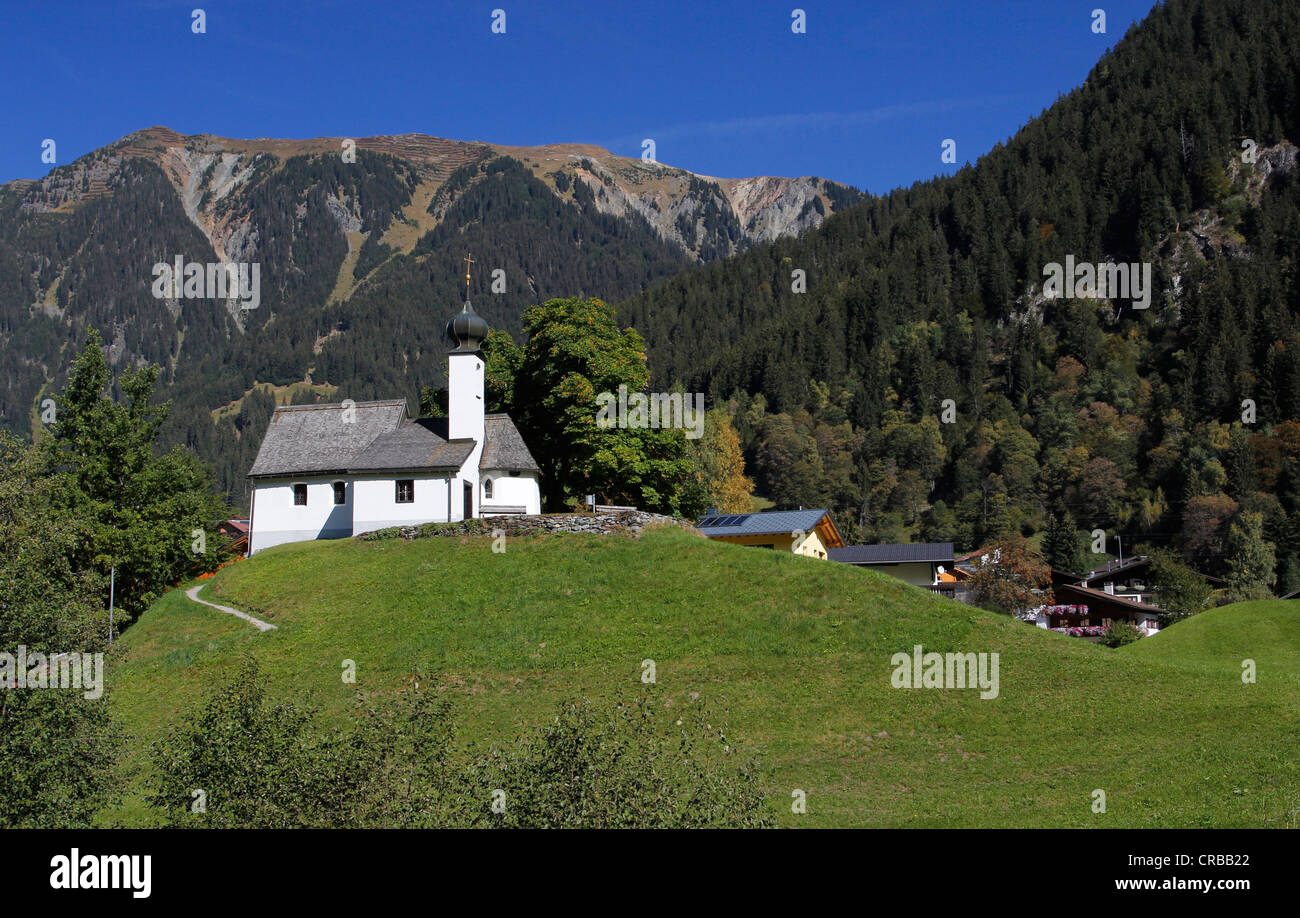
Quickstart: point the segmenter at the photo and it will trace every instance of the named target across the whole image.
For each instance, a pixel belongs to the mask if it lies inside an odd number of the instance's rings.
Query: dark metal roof
[[[1085,584],[1098,580],[1104,581],[1108,579],[1146,566],[1150,564],[1150,559],[1146,556],[1138,556],[1121,563],[1117,561],[1110,561],[1104,567],[1092,570],[1080,578],[1080,583]]]
[[[787,534],[796,531],[811,532],[829,512],[825,509],[808,510],[769,511],[744,514],[720,514],[701,517],[695,525],[706,536],[713,537],[751,535]]]
[[[485,416],[485,443],[479,466],[481,470],[530,471],[539,472],[540,470],[518,430],[509,416],[505,414],[490,414]]]
[[[936,562],[951,566],[953,562],[953,542],[939,543],[859,545],[830,549],[827,554],[831,560],[852,564],[870,565],[875,564],[893,564],[913,562]]]

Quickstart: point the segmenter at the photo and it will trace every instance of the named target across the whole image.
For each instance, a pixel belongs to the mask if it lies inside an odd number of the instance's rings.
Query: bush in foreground
[[[454,749],[451,705],[414,676],[399,694],[379,699],[359,696],[356,722],[349,731],[319,729],[312,710],[269,698],[266,679],[251,659],[153,750],[157,776],[151,801],[172,825],[200,827],[396,827],[417,828],[502,827],[757,827],[775,824],[765,806],[755,766],[700,709],[669,716],[645,697],[617,703],[609,710],[585,703],[563,705],[553,722],[506,751],[492,750],[480,755]]]
[[[637,828],[768,827],[774,824],[760,791],[754,762],[737,751],[722,728],[709,723],[707,713],[693,708],[676,717],[643,697],[618,703],[609,711],[588,703],[563,705],[552,723],[511,751],[494,751],[474,765],[478,799],[490,799],[493,805],[481,808],[475,823],[524,828]]]

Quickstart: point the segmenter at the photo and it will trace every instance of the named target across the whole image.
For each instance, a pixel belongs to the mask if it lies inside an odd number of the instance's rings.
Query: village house
[[[242,556],[247,554],[248,548],[249,520],[245,519],[236,519],[232,518],[222,522],[217,526],[218,533],[227,538],[228,542],[224,547],[225,551],[233,555]]]
[[[466,300],[462,311],[448,322],[445,333],[454,346],[448,356],[448,417],[411,419],[405,400],[277,407],[249,475],[252,487],[249,527],[249,555],[281,543],[328,538],[341,538],[388,527],[434,522],[451,522],[497,515],[540,513],[540,470],[510,417],[503,414],[484,414],[484,357],[479,349],[490,328]]]
[[[831,560],[860,567],[867,567],[903,580],[908,583],[943,593],[952,593],[956,587],[955,577],[951,572],[954,565],[953,543],[921,543],[858,545],[830,549],[829,556]]]
[[[712,507],[708,512],[696,522],[696,528],[708,538],[741,545],[782,550],[805,556],[826,559],[830,550],[844,547],[844,542],[827,509],[769,511],[744,514],[720,514]]]
[[[1045,605],[1025,616],[1026,620],[1033,620],[1039,627],[1093,636],[1114,621],[1127,621],[1147,635],[1159,632],[1161,617],[1168,613],[1153,603],[1153,588],[1149,578],[1150,559],[1144,555],[1121,561],[1112,561],[1100,568],[1081,574],[1052,569],[1051,574],[1055,605]]]

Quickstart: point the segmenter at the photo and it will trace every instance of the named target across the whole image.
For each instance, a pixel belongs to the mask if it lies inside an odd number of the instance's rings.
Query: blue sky
[[[0,181],[43,176],[42,140],[54,138],[59,165],[149,125],[236,137],[360,136],[413,132],[509,144],[590,142],[639,157],[643,138],[654,138],[658,161],[714,176],[820,175],[878,193],[954,169],[939,160],[943,139],[956,139],[958,163],[975,159],[1080,82],[1104,50],[1150,10],[1153,0],[1031,0],[997,3],[921,0],[664,2],[356,2],[325,0],[307,3],[134,0],[101,4],[0,1]],[[206,35],[191,32],[191,11],[200,5],[206,14]],[[806,11],[807,34],[793,34],[791,10]],[[1091,11],[1105,9],[1107,34],[1093,34]],[[505,10],[505,35],[491,33],[493,9]]]

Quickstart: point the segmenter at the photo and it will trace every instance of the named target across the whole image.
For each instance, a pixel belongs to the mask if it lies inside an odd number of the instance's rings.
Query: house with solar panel
[[[461,312],[448,322],[445,333],[454,346],[448,356],[448,416],[444,418],[411,418],[404,399],[355,403],[285,406],[276,408],[249,476],[251,487],[248,554],[286,542],[345,537],[394,526],[540,512],[540,469],[512,420],[505,414],[484,414],[484,358],[479,347],[490,329],[466,301]]]
[[[712,508],[696,522],[696,528],[708,538],[740,545],[774,549],[827,560],[829,551],[844,546],[844,541],[827,509],[768,511],[744,514],[720,514]]]

